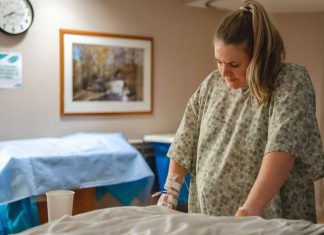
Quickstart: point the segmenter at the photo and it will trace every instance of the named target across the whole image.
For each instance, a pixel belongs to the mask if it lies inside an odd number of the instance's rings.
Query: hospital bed
[[[81,198],[79,191],[87,193],[83,198],[89,204],[90,199],[99,200],[108,192],[123,205],[130,205],[134,198],[144,203],[149,198],[154,181],[154,175],[142,156],[135,148],[130,145],[122,133],[77,133],[60,138],[43,138],[7,141],[0,141],[0,235],[17,232],[46,221],[39,221],[37,205],[41,204],[36,199],[42,196],[46,192],[58,189],[71,189],[77,191],[74,206],[77,207],[84,203],[77,199]]]
[[[316,224],[303,220],[294,220],[278,219],[266,220],[259,217],[216,217],[199,214],[188,214],[157,206],[138,207],[132,206],[127,207],[118,207],[102,209],[84,213],[74,216],[65,216],[55,221],[27,230],[19,235],[63,234],[68,235],[95,234],[122,235],[124,234],[131,235],[136,235],[140,234],[151,235],[181,235],[208,235],[212,234],[223,235],[306,235],[317,235],[324,234],[324,225]]]

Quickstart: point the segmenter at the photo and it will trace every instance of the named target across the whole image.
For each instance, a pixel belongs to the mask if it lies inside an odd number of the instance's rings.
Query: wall
[[[324,118],[323,114],[324,110],[323,93],[324,89],[324,85],[323,81],[324,77],[324,36],[324,13],[315,13],[313,14],[283,14],[273,15],[273,19],[281,34],[285,43],[287,54],[287,61],[296,63],[306,67],[308,70],[312,80],[316,95],[317,107],[317,116],[321,131],[323,140],[324,128]]]
[[[10,36],[0,33],[0,51],[10,52],[21,52],[23,56],[23,88],[18,90],[0,90],[0,107],[2,107],[0,140],[50,136],[57,137],[79,131],[100,131],[123,132],[129,138],[141,138],[145,134],[175,131],[179,123],[187,101],[189,97],[203,79],[214,67],[212,44],[213,33],[220,16],[214,12],[185,6],[181,0],[94,0],[90,1],[86,0],[31,0],[35,13],[35,20],[29,31],[24,36]],[[110,33],[148,36],[154,38],[154,72],[153,76],[154,88],[154,111],[152,115],[82,116],[72,117],[60,117],[59,112],[60,77],[59,56],[59,28],[61,28]]]
[[[23,56],[23,88],[18,90],[0,90],[1,123],[0,140],[54,136],[57,137],[79,131],[98,131],[123,132],[129,138],[141,138],[145,134],[172,132],[176,131],[180,121],[188,99],[203,79],[215,66],[213,57],[212,36],[216,26],[223,14],[211,9],[204,9],[185,6],[182,0],[68,0],[31,0],[35,13],[35,20],[30,30],[25,35],[11,37],[0,32],[0,51],[11,52],[21,52]],[[59,28],[123,34],[149,36],[154,38],[154,70],[153,74],[154,110],[153,115],[124,115],[60,117],[59,112],[60,77],[59,56]],[[319,120],[324,121],[322,103],[324,55],[323,42],[323,14],[300,14],[292,15],[282,14],[273,17],[287,45],[287,60],[305,65],[310,71],[316,90],[318,102],[318,114]]]

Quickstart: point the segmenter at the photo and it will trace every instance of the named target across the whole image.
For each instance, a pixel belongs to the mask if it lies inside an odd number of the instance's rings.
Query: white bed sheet
[[[290,220],[280,219],[266,220],[259,217],[244,217],[240,218],[232,217],[216,217],[199,214],[188,214],[156,206],[140,207],[130,206],[128,207],[117,207],[98,210],[74,216],[65,216],[58,220],[28,230],[20,234],[28,235],[49,234],[71,235],[88,234],[102,234],[119,235],[123,234],[132,235],[142,234],[149,235],[177,235],[181,234],[188,235],[203,235],[207,234],[228,235],[302,235],[317,235],[324,234],[324,225],[316,224],[302,220]]]

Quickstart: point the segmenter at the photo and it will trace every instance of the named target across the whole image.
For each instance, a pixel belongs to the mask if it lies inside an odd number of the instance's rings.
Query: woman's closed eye
[[[217,65],[227,64],[229,66],[233,68],[238,68],[240,64],[236,63],[231,63],[233,62],[229,63],[225,63],[219,60],[216,60]]]
[[[234,63],[230,63],[229,65],[234,68],[235,68],[239,67],[239,64]]]

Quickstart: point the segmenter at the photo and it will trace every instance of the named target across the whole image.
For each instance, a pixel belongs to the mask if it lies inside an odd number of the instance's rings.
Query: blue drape
[[[24,230],[35,226],[39,224],[37,205],[33,198],[27,198],[18,201],[6,204],[0,205],[0,234],[3,235],[11,234],[20,232]]]

